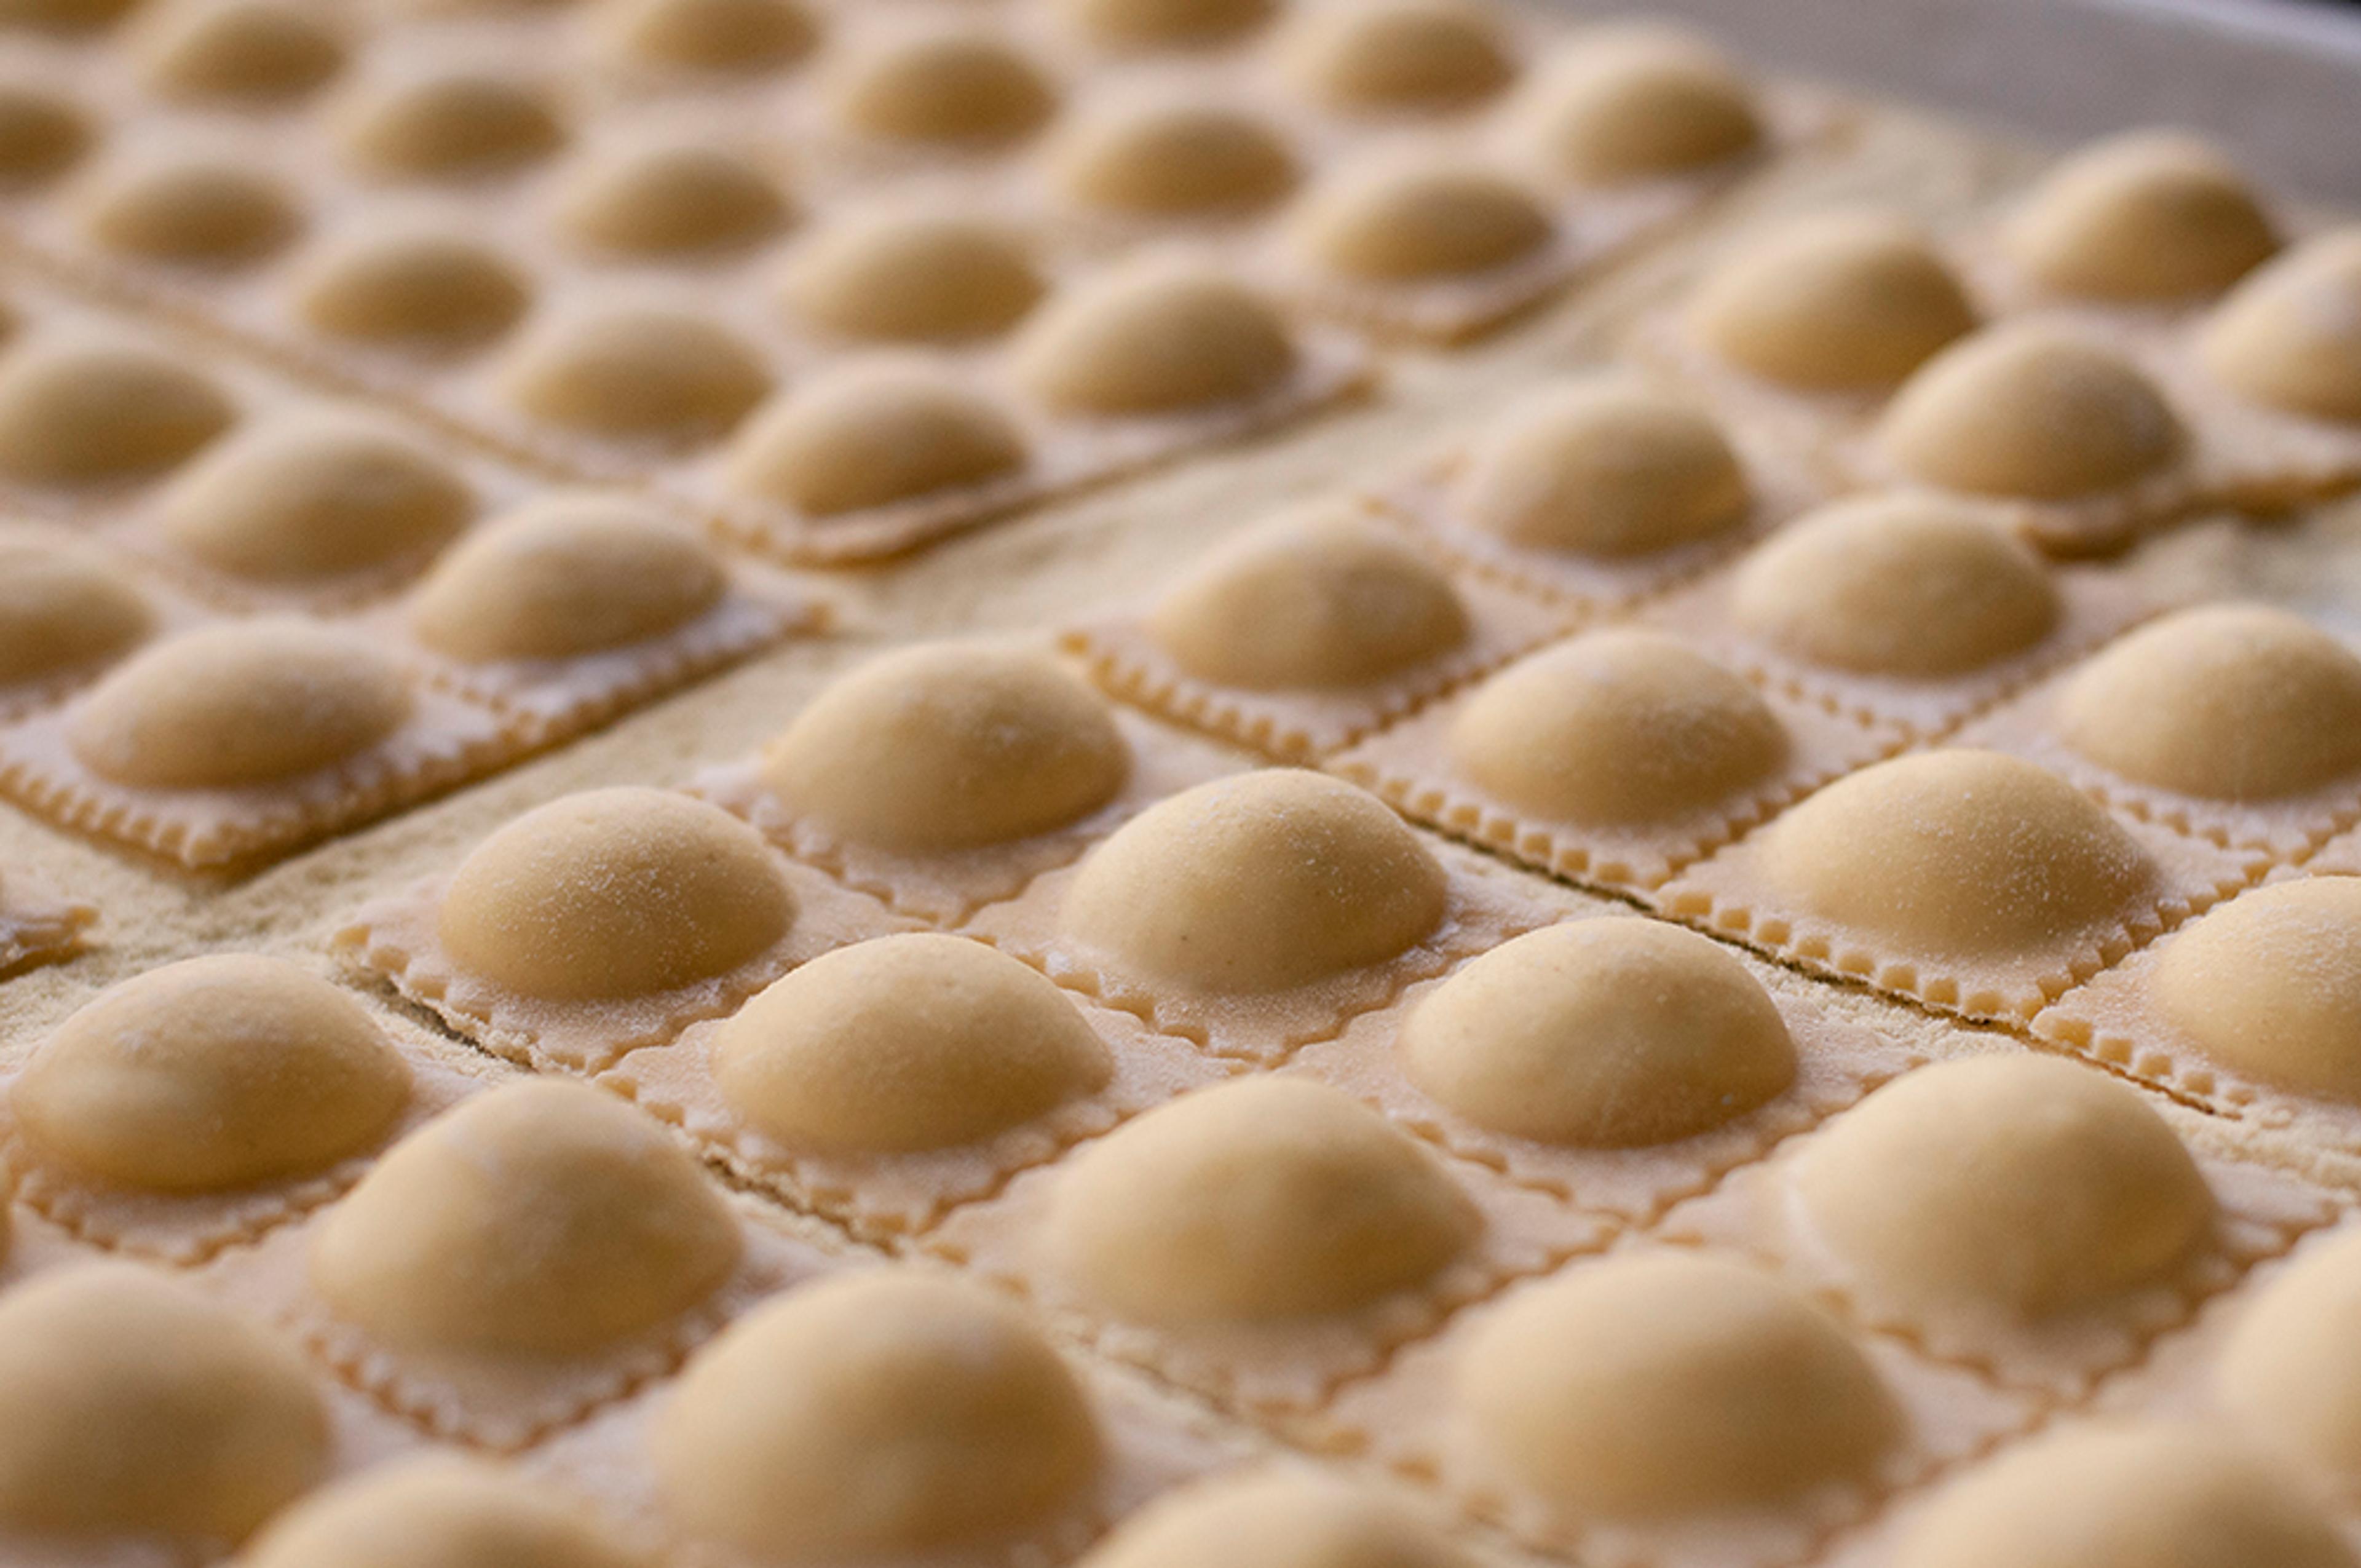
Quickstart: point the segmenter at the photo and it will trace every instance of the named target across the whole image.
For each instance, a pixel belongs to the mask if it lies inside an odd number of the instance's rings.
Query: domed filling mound
[[[1366,114],[1394,112],[1433,113],[1465,108],[1498,93],[1513,78],[1517,65],[1497,17],[1476,0],[1363,0],[1360,4],[1307,8],[1282,42],[1279,54],[1295,83],[1313,100],[1332,109]]]
[[[810,517],[824,519],[906,501],[916,502],[1015,476],[1028,460],[1025,438],[1003,408],[974,387],[933,366],[854,364],[817,377],[752,420],[733,444],[727,471],[729,488],[749,498],[785,504]]]
[[[2049,173],[2012,216],[2003,238],[2012,260],[2040,283],[2062,293],[2123,301],[2169,300],[2214,293],[2231,285],[2278,250],[2279,237],[2244,175],[2215,148],[2199,138],[2173,133],[2137,132],[2103,140],[2070,157]]]
[[[1690,173],[1754,150],[1765,137],[1759,106],[1733,65],[1708,42],[1675,28],[1652,26],[1606,29],[1589,39],[1577,38],[1544,77],[1532,96],[1529,119],[1542,155],[1565,178],[1584,186],[1612,186]]]
[[[1016,324],[1043,297],[1047,285],[1021,235],[1006,225],[978,216],[914,208],[886,211],[830,225],[798,255],[784,278],[784,295],[789,309],[823,330],[858,340],[960,340],[992,336]]]
[[[274,1519],[240,1561],[249,1568],[645,1568],[644,1560],[612,1540],[575,1498],[485,1463],[445,1453],[384,1464],[317,1492]]]
[[[2180,934],[2165,950],[2147,982],[2154,1003],[2172,1024],[2188,1033],[2207,1056],[2235,1070],[2309,1093],[2361,1102],[2361,877],[2317,876],[2254,890],[2217,908]]]
[[[1292,225],[1296,244],[1323,269],[1348,279],[1380,284],[1400,284],[1482,274],[1537,255],[1552,240],[1554,223],[1538,200],[1510,179],[1477,164],[1442,159],[1390,159],[1351,173],[1315,191]]]
[[[1081,415],[1111,417],[1171,414],[1250,400],[1273,390],[1294,370],[1298,356],[1282,319],[1267,301],[1224,274],[1191,263],[1148,262],[1126,268],[1063,295],[1029,323],[1016,347],[1016,378],[1031,395],[1054,411]]]
[[[759,354],[736,333],[701,315],[669,308],[625,306],[557,322],[522,345],[503,377],[508,397],[533,417],[595,437],[687,443],[712,441],[725,435],[770,392],[771,378]]]
[[[1216,1562],[1238,1568],[1471,1568],[1471,1561],[1423,1519],[1382,1494],[1304,1466],[1228,1475],[1180,1486],[1131,1514],[1082,1561],[1083,1568],[1199,1568]]]
[[[1181,102],[1118,106],[1062,134],[1049,161],[1055,179],[1068,198],[1082,206],[1144,216],[1215,214],[1259,210],[1292,190],[1299,175],[1295,156],[1277,131],[1254,115],[1219,104]]]
[[[1057,108],[1057,91],[1038,66],[993,31],[982,27],[949,27],[898,39],[851,63],[836,84],[835,111],[841,124],[862,136],[895,142],[997,145],[1012,142],[1039,128]]]
[[[2235,392],[2254,401],[2302,416],[2347,422],[2361,422],[2361,229],[2345,228],[2306,242],[2240,285],[2206,322],[2198,343],[2202,359],[2211,373]]]

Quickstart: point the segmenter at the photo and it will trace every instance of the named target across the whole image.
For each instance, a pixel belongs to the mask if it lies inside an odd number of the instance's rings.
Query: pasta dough
[[[2303,1092],[2361,1102],[2361,878],[2317,876],[2251,891],[2215,909],[2180,933],[2165,950],[2147,981],[2152,1002],[2170,1023],[2187,1033],[2209,1058],[2233,1069]]]

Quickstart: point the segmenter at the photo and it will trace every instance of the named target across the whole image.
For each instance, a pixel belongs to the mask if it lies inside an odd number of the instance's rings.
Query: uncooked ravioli
[[[2344,228],[2305,242],[2256,273],[2228,296],[2206,322],[2199,340],[2200,357],[2213,375],[2241,397],[2297,415],[2346,422],[2361,421],[2361,229]]]
[[[732,444],[726,467],[726,485],[741,497],[782,504],[822,520],[904,502],[919,503],[1012,477],[1022,471],[1029,458],[1027,439],[1005,408],[965,379],[931,364],[855,362],[821,374],[778,399],[750,420]]]
[[[236,1541],[324,1476],[332,1456],[328,1414],[298,1349],[188,1282],[129,1264],[105,1261],[57,1268],[0,1294],[0,1528],[19,1534],[61,1536],[77,1546],[159,1537],[189,1551]]]
[[[27,535],[0,533],[0,685],[31,682],[95,666],[129,650],[150,635],[157,626],[157,609],[139,586],[97,550]]]
[[[672,306],[621,303],[552,321],[520,345],[501,377],[504,392],[522,411],[570,432],[600,438],[702,442],[726,436],[771,390],[772,376],[761,355],[739,333],[703,313]]]
[[[583,1500],[483,1461],[438,1452],[384,1464],[315,1492],[272,1520],[239,1560],[242,1568],[644,1568],[645,1559],[618,1544]]]
[[[1128,1516],[1082,1561],[1082,1568],[1202,1568],[1216,1563],[1234,1568],[1472,1568],[1472,1561],[1422,1517],[1371,1488],[1310,1467],[1273,1467],[1198,1480],[1167,1492]]]
[[[1278,10],[1278,0],[1060,0],[1057,7],[1070,25],[1096,43],[1112,48],[1132,49],[1202,48],[1232,41],[1267,21]]]
[[[1279,52],[1288,72],[1302,92],[1324,107],[1347,113],[1433,112],[1464,109],[1499,92],[1512,79],[1516,69],[1502,16],[1483,0],[1352,0],[1306,8],[1280,42]]]
[[[1026,137],[1045,124],[1057,108],[1058,90],[1039,66],[992,27],[957,24],[919,31],[880,44],[846,61],[834,85],[833,110],[841,126],[863,137],[916,146],[991,148]]]
[[[2301,1091],[2361,1103],[2361,877],[2321,875],[2256,889],[2217,907],[2180,932],[2166,948],[2147,980],[2148,997],[2166,1020],[2190,1036],[2206,1057],[2236,1071]]]
[[[574,238],[596,247],[632,256],[660,257],[747,246],[770,236],[789,224],[794,211],[783,185],[754,160],[725,146],[697,140],[658,138],[617,148],[572,176],[558,201],[558,222]]]
[[[1747,520],[1751,502],[1749,480],[1730,444],[1708,413],[1687,400],[1630,382],[1600,379],[1543,393],[1518,406],[1475,452],[1455,487],[1455,513],[1474,527],[1518,546],[1612,560],[1648,555],[1725,534]]]
[[[88,119],[74,104],[45,88],[27,82],[0,82],[0,188],[23,191],[48,182],[78,161],[94,138]]]
[[[1144,217],[1215,216],[1252,212],[1268,206],[1294,188],[1300,174],[1296,156],[1278,129],[1253,113],[1217,103],[1151,101],[1113,105],[1061,132],[1045,158],[1052,179],[1068,199],[1083,207]]]
[[[1133,1120],[1065,1163],[1048,1220],[1044,1246],[1059,1273],[1097,1303],[1126,1318],[1167,1323],[1268,1321],[1354,1312],[1391,1293],[1421,1288],[1475,1245],[1482,1222],[1466,1194],[1422,1145],[1345,1093],[1306,1079],[1265,1075],[1197,1091]]]
[[[54,485],[83,485],[148,477],[181,463],[225,430],[236,418],[236,408],[210,378],[174,357],[143,345],[108,339],[76,337],[27,345],[0,359],[0,472],[22,482]]]
[[[1686,327],[1707,349],[1732,365],[1773,383],[1806,392],[1881,391],[1900,382],[1942,348],[1974,330],[1978,316],[1960,282],[1921,230],[1907,222],[1880,214],[1843,212],[1793,221],[1739,249],[1702,281],[1686,310]]]
[[[1784,1023],[1763,987],[1734,956],[1703,936],[1645,919],[1582,919],[1524,934],[1477,957],[1419,1003],[1402,1025],[1398,1049],[1407,1074],[1436,1100],[1488,1130],[1550,1143],[1595,1147],[1637,1147],[1687,1137],[1744,1114],[1786,1090],[1795,1075],[1797,1056]]]
[[[696,1162],[658,1122],[605,1091],[565,1079],[525,1078],[467,1100],[399,1142],[325,1217],[311,1238],[309,1281],[330,1309],[384,1345],[445,1354],[567,1359],[583,1357],[657,1328],[708,1299],[737,1269],[742,1243],[737,1219]]]
[[[275,104],[300,97],[324,83],[343,67],[346,51],[340,29],[310,7],[285,0],[183,0],[159,9],[137,42],[143,80],[152,92],[181,101]]]
[[[2101,1306],[2127,1293],[2164,1283],[2212,1241],[2216,1208],[2203,1176],[2170,1125],[2133,1090],[2093,1069],[2052,1058],[2014,1053],[1927,1066],[1881,1089],[1824,1129],[1794,1168],[1802,1214],[1817,1242],[1883,1298],[1933,1312],[1996,1312],[2022,1320]]]
[[[1865,1481],[1903,1437],[1902,1414],[1861,1347],[1833,1317],[1765,1275],[1726,1261],[1678,1253],[1659,1253],[1577,1265],[1562,1278],[1515,1295],[1473,1332],[1457,1365],[1456,1401],[1485,1452],[1526,1490],[1586,1519],[1652,1519],[1784,1504],[1827,1485]]]
[[[1011,328],[1034,308],[1048,286],[1024,232],[994,217],[922,207],[898,206],[834,221],[796,255],[782,278],[782,298],[791,313],[820,330],[856,339],[889,341],[954,341],[992,336]]]
[[[442,351],[472,348],[498,337],[522,318],[533,296],[533,285],[521,268],[495,248],[461,234],[429,228],[364,230],[311,258],[295,285],[296,311],[315,331],[368,344]]]
[[[794,1148],[888,1153],[928,1150],[979,1142],[1102,1087],[1113,1071],[1109,1053],[1065,992],[1030,967],[978,941],[928,932],[891,936],[838,949],[802,966],[756,996],[717,1031],[711,1044],[714,1076],[732,1109],[763,1132]]]
[[[456,535],[473,515],[476,497],[454,463],[378,417],[342,410],[308,411],[247,430],[217,445],[176,477],[158,501],[158,525],[173,544],[216,570],[257,583],[301,584],[423,556]]]
[[[804,59],[819,41],[820,28],[801,0],[609,0],[604,8],[614,47],[647,64],[673,69],[750,75],[777,70]]]
[[[173,963],[119,982],[72,1014],[34,1053],[9,1090],[9,1107],[24,1140],[40,1161],[104,1186],[165,1193],[223,1191],[317,1172],[368,1148],[386,1135],[411,1100],[411,1070],[360,1006],[340,989],[285,961],[248,954],[220,954]]]
[[[1216,780],[1171,795],[1127,823],[1089,856],[1064,897],[1059,921],[1066,935],[1132,971],[1196,991],[1250,994],[1289,990],[1385,962],[1426,939],[1442,921],[1448,900],[1447,875],[1419,839],[1378,798],[1339,780],[1299,770],[1272,769]]]
[[[1674,637],[1651,630],[1610,629],[1582,635],[1520,661],[1483,683],[1452,720],[1445,744],[1456,771],[1521,812],[1579,825],[1633,828],[1678,821],[1728,802],[1776,773],[1786,762],[1790,741],[1780,718],[1749,683]]]
[[[2040,501],[2069,501],[2123,489],[2166,469],[2182,454],[2187,438],[2179,417],[2146,374],[2116,349],[2090,336],[2038,323],[2015,323],[1991,328],[1958,342],[1925,364],[1897,392],[1880,419],[1875,438],[1885,455],[1911,478],[1965,494]]]
[[[2057,627],[2063,609],[2059,592],[2039,555],[1993,521],[1955,502],[1929,497],[1894,495],[1855,499],[1823,507],[1785,528],[1749,554],[1731,579],[1730,616],[1746,632],[1806,663],[1855,674],[1930,681],[1972,674],[2037,646]]]
[[[763,753],[763,778],[792,809],[854,842],[906,853],[941,853],[1013,841],[1065,827],[1107,804],[1130,773],[1130,751],[1103,697],[1046,654],[955,643],[917,646],[875,658],[825,689]]]
[[[2001,238],[2011,259],[2041,284],[2063,293],[2109,300],[2144,302],[2208,295],[2224,289],[2273,254],[2279,238],[2243,173],[2209,142],[2182,133],[2143,131],[2110,137],[2081,150],[2049,171],[2011,215]]]
[[[436,923],[440,938],[459,969],[529,997],[565,1003],[598,1002],[666,992],[721,977],[765,952],[787,935],[797,905],[775,860],[753,830],[717,807],[669,791],[624,785],[566,795],[518,817],[478,844],[460,865],[442,897]]]
[[[2351,1568],[2356,1560],[2332,1518],[2298,1485],[2232,1439],[2191,1422],[2106,1422],[2046,1436],[2011,1450],[1947,1487],[1904,1534],[1894,1562],[1905,1568]]]
[[[2078,753],[2140,784],[2217,801],[2268,801],[2318,790],[2361,772],[2361,656],[2296,614],[2269,606],[2228,604],[2186,609],[2139,628],[2078,668],[2060,686],[2051,719],[2060,738]]]
[[[346,155],[369,171],[387,177],[414,180],[456,180],[508,172],[547,158],[563,145],[566,134],[544,93],[529,84],[470,70],[457,70],[395,84],[346,105],[343,143]]]
[[[1345,173],[1313,190],[1292,221],[1296,247],[1324,271],[1356,282],[1399,285],[1482,275],[1532,258],[1552,242],[1554,224],[1540,201],[1511,176],[1473,160],[1422,156],[1389,158]]]
[[[713,553],[695,536],[652,518],[644,506],[618,497],[560,494],[534,501],[491,522],[444,554],[409,599],[409,623],[413,633],[434,651],[467,663],[576,658],[631,646],[673,632],[709,611],[728,593],[729,573]]]
[[[2039,954],[2118,927],[2159,885],[2160,869],[2139,842],[2087,795],[2036,763],[1989,751],[1944,750],[1901,756],[1846,776],[1776,818],[1760,838],[1759,864],[1773,889],[1809,915],[1910,952],[1956,959],[2004,959]]]
[[[1246,535],[1222,550],[1157,603],[1145,622],[1150,638],[1187,673],[1214,684],[1260,691],[1345,689],[1378,682],[1441,656],[1464,644],[1469,633],[1469,615],[1450,579],[1427,558],[1382,527],[1354,517],[1322,517]]]
[[[1608,187],[1694,173],[1753,151],[1766,136],[1761,109],[1735,66],[1708,41],[1676,28],[1644,25],[1604,28],[1590,38],[1576,37],[1536,80],[1525,108],[1526,126],[1540,156],[1552,170],[1576,185]]]
[[[1012,1307],[966,1283],[913,1271],[871,1269],[789,1289],[741,1320],[692,1358],[658,1416],[647,1442],[664,1512],[682,1533],[770,1560],[807,1561],[939,1552],[1003,1539],[1056,1515],[1082,1497],[1102,1466],[1102,1441],[1090,1400],[1075,1374],[1041,1333]]]
[[[71,710],[66,739],[82,763],[102,778],[135,788],[166,790],[228,789],[272,784],[336,765],[388,738],[412,715],[412,698],[400,666],[380,645],[349,630],[290,618],[213,624],[151,645],[114,669]]]
[[[2349,1494],[2361,1481],[2361,1247],[2350,1233],[2301,1251],[2292,1264],[2256,1287],[2213,1365],[2213,1393],[2253,1433],[2315,1468],[2339,1490]]]
[[[1049,409],[1062,413],[1110,417],[1173,414],[1251,400],[1282,383],[1297,366],[1297,352],[1284,320],[1267,300],[1231,276],[1201,263],[1151,259],[1122,267],[1063,293],[1027,324],[1016,347],[1016,375],[1024,389]]]
[[[119,169],[98,180],[79,197],[79,221],[83,233],[99,247],[145,260],[222,268],[247,265],[286,247],[302,226],[302,217],[292,194],[266,170],[200,155],[159,159]]]

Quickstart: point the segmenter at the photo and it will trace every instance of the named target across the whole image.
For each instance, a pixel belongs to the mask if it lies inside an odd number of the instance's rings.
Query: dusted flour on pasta
[[[2324,875],[2257,889],[2218,907],[2178,935],[2163,951],[2147,983],[2153,1004],[2209,1057],[2232,1069],[2302,1091],[2361,1103],[2361,878]]]

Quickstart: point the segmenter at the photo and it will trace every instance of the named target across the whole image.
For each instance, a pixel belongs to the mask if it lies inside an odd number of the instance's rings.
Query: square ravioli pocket
[[[2290,861],[2361,818],[2361,653],[2297,614],[2268,606],[2229,603],[2193,607],[2150,622],[1961,730],[1959,741],[2020,754],[2048,766],[2125,815],[2224,847]]]
[[[0,791],[65,825],[135,846],[196,869],[230,866],[283,853],[459,784],[514,757],[519,748],[493,710],[429,686],[412,665],[352,628],[288,617],[210,622],[148,644],[59,709],[35,713],[0,729]]]
[[[1466,962],[1443,980],[1419,981],[1389,1008],[1358,1015],[1334,1038],[1303,1047],[1285,1068],[1356,1094],[1448,1151],[1583,1211],[1641,1225],[1930,1058],[1928,1047],[1878,1032],[1801,985],[1686,928],[1604,904],[1527,933]]]
[[[719,556],[693,536],[623,498],[585,494],[545,498],[488,523],[449,553],[417,587],[373,621],[411,649],[430,677],[500,709],[532,745],[546,745],[588,729],[793,635],[816,633],[829,623],[829,607],[799,584]]]
[[[1301,770],[1267,769],[1216,780],[1171,796],[1135,817],[1073,867],[1040,877],[1018,898],[985,908],[965,928],[1046,970],[1055,981],[1220,1056],[1268,1064],[1334,1033],[1354,1014],[1389,1003],[1409,983],[1442,972],[1455,959],[1557,917],[1554,896],[1466,851],[1424,840],[1374,796],[1342,781]]]
[[[2257,1126],[2292,1130],[2304,1143],[2361,1155],[2361,1054],[2353,1034],[2361,1018],[2361,876],[2317,873],[2278,876],[2229,900],[2058,1000],[2032,1021],[2035,1035]]]
[[[454,872],[363,906],[334,935],[333,947],[353,968],[434,1012],[457,1032],[495,1053],[529,1064],[595,1073],[637,1047],[667,1041],[690,1023],[721,1014],[794,966],[841,945],[912,927],[873,900],[779,854],[737,818],[681,793],[618,786],[565,796],[518,817],[478,845]]]
[[[336,1203],[210,1264],[209,1277],[289,1326],[340,1376],[434,1436],[504,1450],[519,1450],[675,1370],[692,1348],[768,1294],[833,1266],[829,1256],[772,1223],[755,1203],[729,1198],[664,1126],[611,1095],[571,1080],[523,1077],[468,1100],[404,1136]]]
[[[1898,725],[1921,738],[1947,733],[1970,717],[2155,612],[2158,604],[2134,575],[2111,568],[2052,565],[2011,534],[1999,516],[1979,506],[1914,495],[1875,495],[1838,501],[1808,513],[1723,569],[1646,609],[1642,620],[1675,631],[1765,686],[1871,721]]]
[[[1899,749],[1906,737],[1893,725],[1872,725],[1753,685],[1679,639],[1659,630],[1611,625],[1547,647],[1331,760],[1329,770],[1363,784],[1418,819],[1544,871],[1581,882],[1650,890],[1817,785]]]
[[[1247,1413],[1275,1420],[1316,1409],[1337,1385],[1379,1368],[1399,1347],[1431,1333],[1458,1310],[1511,1278],[1604,1244],[1612,1227],[1441,1154],[1344,1092],[1298,1076],[1254,1074],[1182,1095],[1017,1179],[997,1198],[960,1211],[917,1244],[926,1252],[1017,1288],[1040,1310],[1084,1326],[1097,1347]]]
[[[0,524],[0,569],[11,586],[9,601],[0,608],[0,722],[50,706],[95,680],[149,641],[203,622],[210,615],[148,571],[118,557],[115,551],[70,526],[27,522]]]
[[[2323,1190],[2238,1155],[2212,1120],[2068,1058],[2018,1051],[1934,1064],[1901,1077],[1774,1156],[1666,1216],[1658,1230],[1673,1240],[1737,1248],[1769,1259],[1800,1288],[1838,1299],[1855,1321],[1906,1337],[1928,1355],[2028,1393],[2073,1398],[2138,1357],[2148,1342],[2191,1320],[2203,1300],[2233,1287],[2257,1260],[2279,1255],[2336,1212]]]
[[[1523,399],[1506,411],[1494,433],[1478,442],[1457,441],[1370,492],[1371,505],[1407,524],[1452,564],[1546,601],[1579,610],[1612,611],[1661,592],[1771,530],[1818,498],[1820,485],[1774,450],[1741,443],[1698,400],[1634,377],[1608,373],[1574,379]]]
[[[1445,571],[1411,539],[1349,505],[1327,506],[1257,529],[1223,549],[1156,602],[1125,618],[1101,620],[1065,633],[1064,643],[1112,695],[1289,762],[1315,760],[1562,630],[1568,617],[1464,573]]]
[[[1459,1313],[1441,1334],[1402,1351],[1378,1374],[1349,1384],[1305,1428],[1321,1445],[1356,1452],[1439,1488],[1465,1511],[1501,1526],[1532,1549],[1624,1568],[1766,1568],[1804,1560],[1815,1544],[1920,1478],[2032,1423],[2039,1403],[1924,1357],[1900,1338],[1863,1331],[1739,1255],[1634,1239],[1511,1286]]]
[[[0,1072],[0,1160],[14,1176],[16,1200],[88,1245],[186,1266],[255,1240],[330,1201],[358,1180],[385,1146],[505,1075],[505,1069],[365,1008],[347,992],[285,961],[250,954],[218,954],[168,965],[109,987],[37,1043],[28,1040]]]
[[[1155,1034],[1133,1016],[1087,1003],[1018,960],[968,938],[913,932],[879,938],[827,953],[775,981],[729,1018],[693,1025],[675,1041],[630,1053],[598,1080],[685,1133],[741,1179],[879,1239],[924,1234],[953,1209],[997,1191],[1015,1172],[1056,1159],[1064,1149],[1176,1094],[1240,1070],[1179,1038]]]
[[[1967,1016],[2028,1019],[2051,1000],[2168,928],[2244,886],[2262,870],[2261,860],[2117,818],[2057,774],[2018,757],[1983,750],[1916,751],[1871,766],[1822,789],[1656,892],[1653,902],[1664,912],[1823,973],[1856,980]]]
[[[956,642],[913,646],[881,654],[825,687],[757,757],[704,771],[690,789],[742,817],[786,851],[912,916],[937,924],[959,924],[989,904],[1020,894],[1037,877],[1068,863],[1159,798],[1247,765],[1225,749],[1117,709],[1048,652],[1022,645]]]

